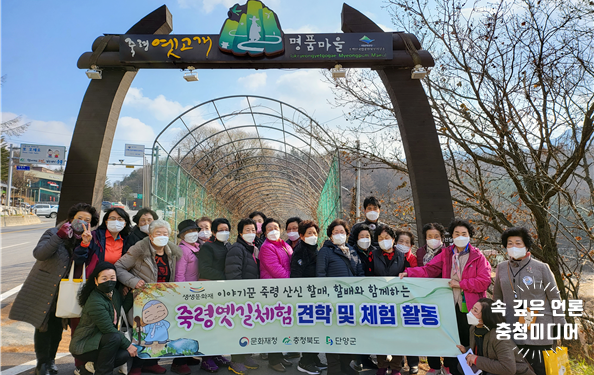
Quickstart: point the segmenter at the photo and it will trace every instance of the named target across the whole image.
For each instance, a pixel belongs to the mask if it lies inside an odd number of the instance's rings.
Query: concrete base
[[[25,225],[40,224],[41,222],[40,218],[35,215],[26,215],[22,216],[2,216],[0,219],[0,227],[7,227]]]

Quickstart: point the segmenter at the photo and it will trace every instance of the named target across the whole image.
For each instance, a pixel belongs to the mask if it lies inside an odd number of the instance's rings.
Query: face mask
[[[242,238],[248,243],[250,244],[253,243],[256,237],[256,234],[254,233],[245,233],[247,234],[242,234]]]
[[[106,281],[97,285],[97,289],[102,292],[106,294],[107,294],[113,291],[115,287],[117,282],[113,280],[109,280],[111,281]]]
[[[74,232],[79,234],[84,232],[85,228],[87,227],[87,223],[83,220],[78,219],[74,219],[71,223],[71,228],[72,228]]]
[[[189,232],[191,233],[187,233],[184,237],[185,242],[193,244],[193,243],[197,242],[198,238],[198,232]]]
[[[126,222],[124,221],[108,221],[107,224],[107,229],[111,232],[120,232],[126,226]]]
[[[371,243],[371,240],[368,238],[362,238],[357,241],[358,246],[363,249],[368,249]]]
[[[267,236],[268,240],[273,241],[278,241],[280,237],[280,231],[276,230],[274,230],[269,232],[268,232]]]
[[[437,239],[430,239],[428,240],[427,241],[427,245],[432,249],[436,249],[440,247],[442,243],[441,240]]]
[[[203,230],[198,233],[199,238],[204,239],[204,240],[209,239],[212,235],[211,231],[207,230]]]
[[[225,242],[229,239],[230,233],[229,231],[221,231],[216,233],[216,239],[220,241],[221,242]]]
[[[468,312],[467,317],[467,321],[469,325],[475,326],[479,324],[480,324],[480,320],[471,312]]]
[[[367,219],[371,221],[376,221],[379,217],[379,212],[377,211],[370,211],[366,213],[366,215]]]
[[[336,245],[343,245],[346,241],[346,234],[334,234],[332,237],[332,242]]]
[[[145,225],[139,227],[140,231],[146,234],[149,234],[149,224]]]
[[[287,234],[289,239],[292,241],[296,241],[299,237],[299,233],[297,232],[288,232]]]
[[[260,234],[262,233],[262,223],[258,222],[256,224],[257,233]]]
[[[168,244],[169,240],[169,237],[167,236],[157,236],[153,238],[153,241],[152,241],[155,246],[162,247]]]
[[[382,250],[388,250],[392,248],[393,246],[393,240],[381,240],[383,241],[379,241],[379,245]]]
[[[525,247],[520,248],[516,247],[510,247],[512,248],[507,248],[508,255],[512,258],[517,259],[523,258],[526,254],[526,252],[527,252]]]
[[[305,240],[305,243],[312,246],[317,244],[318,239],[319,238],[315,236],[311,236],[309,237],[305,237],[304,242]]]
[[[396,249],[400,252],[404,254],[408,253],[409,250],[410,252],[410,247],[407,246],[402,244],[397,244],[396,247]]]
[[[470,240],[470,237],[458,236],[460,237],[458,237],[454,239],[454,243],[457,247],[461,248],[465,248],[468,244]]]

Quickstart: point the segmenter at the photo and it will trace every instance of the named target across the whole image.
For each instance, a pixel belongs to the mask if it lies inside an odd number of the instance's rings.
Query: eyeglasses
[[[106,220],[109,221],[115,221],[124,222],[125,220],[124,218],[118,217],[110,217]]]

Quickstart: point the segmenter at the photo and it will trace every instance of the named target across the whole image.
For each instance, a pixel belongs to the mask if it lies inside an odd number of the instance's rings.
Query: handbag
[[[86,281],[85,266],[83,265],[82,279],[74,279],[74,270],[75,266],[73,261],[70,269],[69,278],[67,279],[62,279],[59,286],[58,296],[55,315],[59,318],[80,318],[82,311],[82,306],[79,305],[78,296],[80,290]]]
[[[544,351],[542,356],[544,360],[546,372],[547,375],[571,375],[570,363],[569,362],[567,347],[559,347],[555,350],[548,350]]]
[[[128,322],[127,315],[123,307],[121,307],[120,312],[120,316],[119,329],[130,342],[132,342],[132,329]],[[129,358],[128,362],[122,365],[117,368],[118,372],[122,374],[127,375],[132,365],[132,358]]]

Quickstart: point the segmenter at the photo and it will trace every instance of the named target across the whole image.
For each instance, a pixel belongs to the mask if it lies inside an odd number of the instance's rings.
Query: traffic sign
[[[18,165],[17,164],[16,169],[19,170],[28,171],[30,170],[30,166]]]
[[[144,157],[145,151],[145,146],[143,145],[131,144],[125,144],[125,156],[130,157]]]
[[[22,144],[20,152],[19,161],[21,163],[40,163],[54,165],[64,165],[64,161],[66,150],[65,146],[42,145],[26,144]]]
[[[143,198],[143,194],[137,194],[137,199],[142,199]]]

